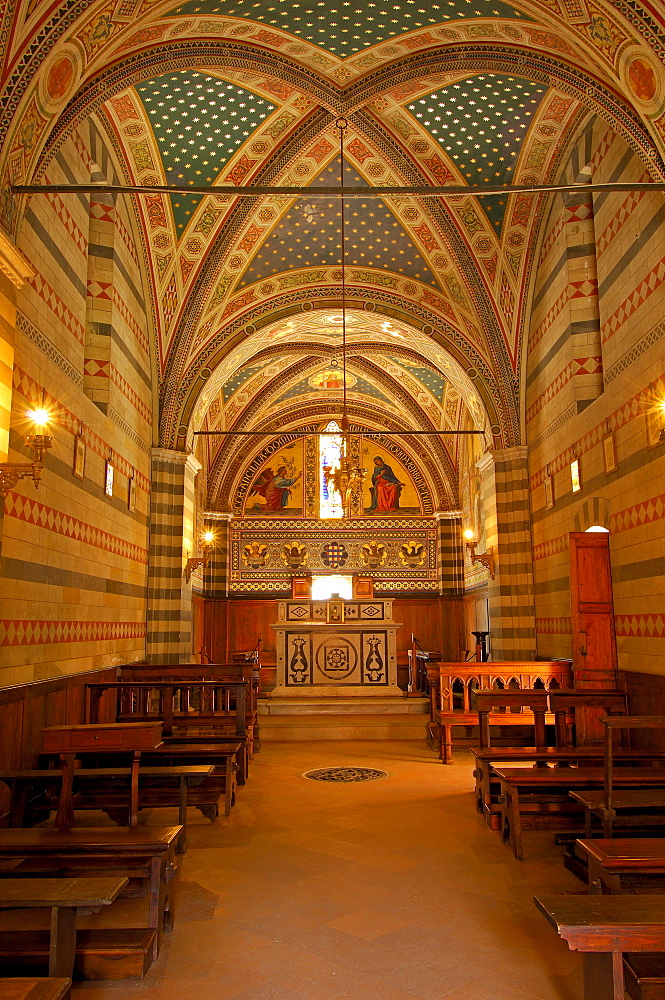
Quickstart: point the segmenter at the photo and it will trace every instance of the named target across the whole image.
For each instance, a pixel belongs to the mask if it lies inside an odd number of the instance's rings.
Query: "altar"
[[[278,621],[272,625],[276,632],[277,666],[277,686],[271,696],[294,695],[315,689],[321,695],[334,693],[333,689],[342,687],[346,694],[361,693],[402,694],[397,687],[396,631],[400,624],[392,619],[392,600],[343,600],[334,598],[326,601],[288,600],[278,602]]]

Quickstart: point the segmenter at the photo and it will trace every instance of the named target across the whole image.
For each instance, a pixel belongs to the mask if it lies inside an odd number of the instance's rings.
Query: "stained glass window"
[[[341,470],[341,465],[343,441],[340,426],[336,421],[331,420],[319,438],[319,476],[320,482],[319,515],[322,519],[342,518],[344,514],[343,502],[339,486],[339,474]]]

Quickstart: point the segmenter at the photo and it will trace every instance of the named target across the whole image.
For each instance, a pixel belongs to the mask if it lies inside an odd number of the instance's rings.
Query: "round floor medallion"
[[[353,782],[374,780],[388,776],[387,772],[373,768],[363,767],[331,767],[310,770],[304,773],[303,777],[313,780],[319,781],[338,782]]]

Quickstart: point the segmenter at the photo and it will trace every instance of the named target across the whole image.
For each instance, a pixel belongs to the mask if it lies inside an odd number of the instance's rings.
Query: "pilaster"
[[[192,596],[191,583],[185,579],[186,560],[196,549],[195,532],[195,503],[194,480],[202,465],[192,454],[160,448],[154,448],[152,454],[151,508],[148,591],[147,634],[146,653],[149,662],[185,662],[191,658],[191,632]]]
[[[528,479],[527,448],[522,446],[489,452],[476,462],[481,474],[485,512],[486,550],[493,549],[495,564],[495,578],[488,581],[488,593],[492,659],[497,661],[528,660],[535,656],[535,616]]]

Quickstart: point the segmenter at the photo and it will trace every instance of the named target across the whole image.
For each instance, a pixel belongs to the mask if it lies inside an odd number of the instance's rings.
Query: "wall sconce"
[[[192,573],[201,566],[206,567],[208,566],[211,554],[215,546],[216,538],[214,531],[206,531],[201,536],[199,547],[202,551],[203,555],[192,557],[188,557],[185,568],[185,578],[187,583],[189,583]]]
[[[34,424],[34,433],[25,436],[25,443],[32,451],[34,458],[33,462],[15,463],[0,463],[0,492],[4,497],[8,491],[14,488],[21,478],[32,478],[36,489],[40,484],[46,451],[52,447],[52,436],[43,432],[51,417],[51,413],[46,408],[42,399],[42,405],[27,412],[26,416]]]
[[[483,553],[477,554],[475,550],[478,543],[474,538],[473,533],[469,528],[463,533],[466,540],[466,548],[470,550],[472,564],[479,563],[487,568],[491,579],[495,579],[495,562],[492,546]]]

